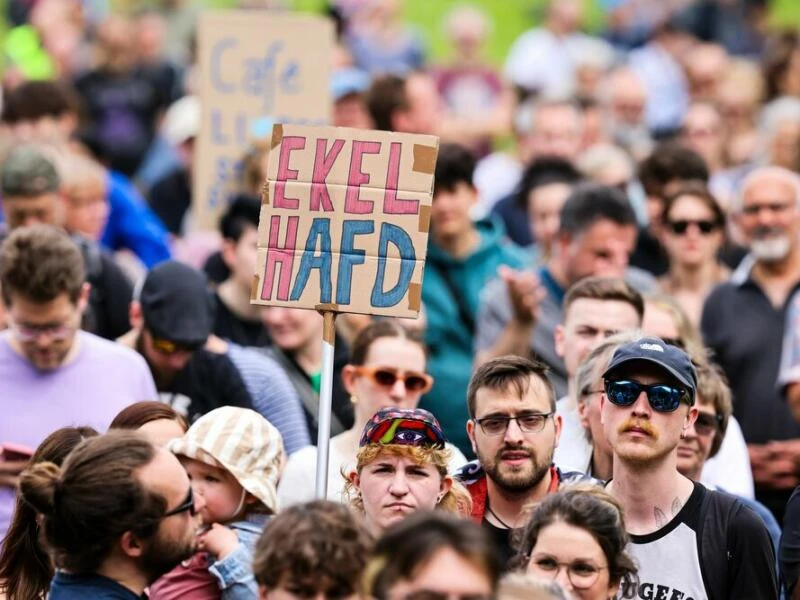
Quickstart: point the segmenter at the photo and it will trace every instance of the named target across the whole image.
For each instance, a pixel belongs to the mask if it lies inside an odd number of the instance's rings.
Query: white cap
[[[177,146],[196,136],[199,132],[201,117],[201,110],[200,99],[196,96],[188,95],[174,102],[166,112],[162,126],[162,135],[172,145]]]

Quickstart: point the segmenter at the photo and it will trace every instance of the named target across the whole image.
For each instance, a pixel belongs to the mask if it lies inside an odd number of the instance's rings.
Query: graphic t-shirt
[[[696,485],[687,502],[675,517],[666,525],[653,533],[645,535],[631,535],[631,553],[639,566],[639,594],[640,598],[675,597],[684,600],[698,600],[707,598],[700,562],[697,539],[699,526],[701,498],[704,488]]]
[[[638,598],[645,600],[667,599],[700,600],[763,598],[777,598],[777,587],[774,552],[766,529],[759,517],[743,504],[730,495],[709,490],[695,482],[693,492],[676,516],[661,529],[646,535],[631,535],[630,552],[639,566],[639,579]]]

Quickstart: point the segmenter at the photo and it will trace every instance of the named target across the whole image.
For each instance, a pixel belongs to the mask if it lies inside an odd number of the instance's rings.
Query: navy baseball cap
[[[656,337],[643,337],[638,340],[622,344],[616,349],[609,365],[603,375],[603,380],[613,378],[614,372],[624,365],[635,362],[645,362],[656,365],[668,373],[689,390],[693,405],[696,392],[697,378],[695,369],[689,356],[681,348],[671,345]]]
[[[205,276],[189,266],[174,260],[170,260],[161,263],[148,272],[138,297],[145,325],[154,337],[189,346],[199,346],[205,343],[213,328],[215,308],[213,297],[208,289]]]

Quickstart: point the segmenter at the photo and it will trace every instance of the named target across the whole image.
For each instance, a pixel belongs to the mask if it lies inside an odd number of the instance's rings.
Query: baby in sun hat
[[[285,460],[283,442],[279,431],[258,413],[249,409],[227,406],[214,410],[199,418],[182,437],[171,441],[168,447],[180,460],[190,477],[196,508],[203,519],[204,531],[198,535],[198,553],[156,582],[150,589],[151,600],[220,598],[226,600],[251,599],[257,597],[257,587],[251,568],[254,547],[267,519],[278,511],[276,489]]]

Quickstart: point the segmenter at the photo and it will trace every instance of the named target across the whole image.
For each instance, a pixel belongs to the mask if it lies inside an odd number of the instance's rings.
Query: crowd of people
[[[455,4],[442,25],[453,56],[448,63],[431,62],[419,33],[403,21],[397,0],[337,0],[327,11],[338,27],[330,82],[333,126],[439,135],[419,319],[408,320],[341,313],[336,320],[329,449],[318,452],[324,318],[315,311],[251,304],[268,141],[255,125],[216,233],[199,231],[193,217],[192,168],[203,108],[193,34],[201,7],[188,0],[163,0],[124,10],[82,0],[8,0],[0,130],[0,596],[3,600],[372,598],[387,600],[800,598],[800,34],[767,28],[766,3],[758,0],[625,0],[602,3],[603,27],[590,36],[582,30],[579,0],[548,0],[540,24],[514,40],[500,70],[483,57],[493,27],[480,8]],[[315,489],[319,455],[328,456],[327,490]],[[276,11],[278,2],[249,2],[244,8]]]

